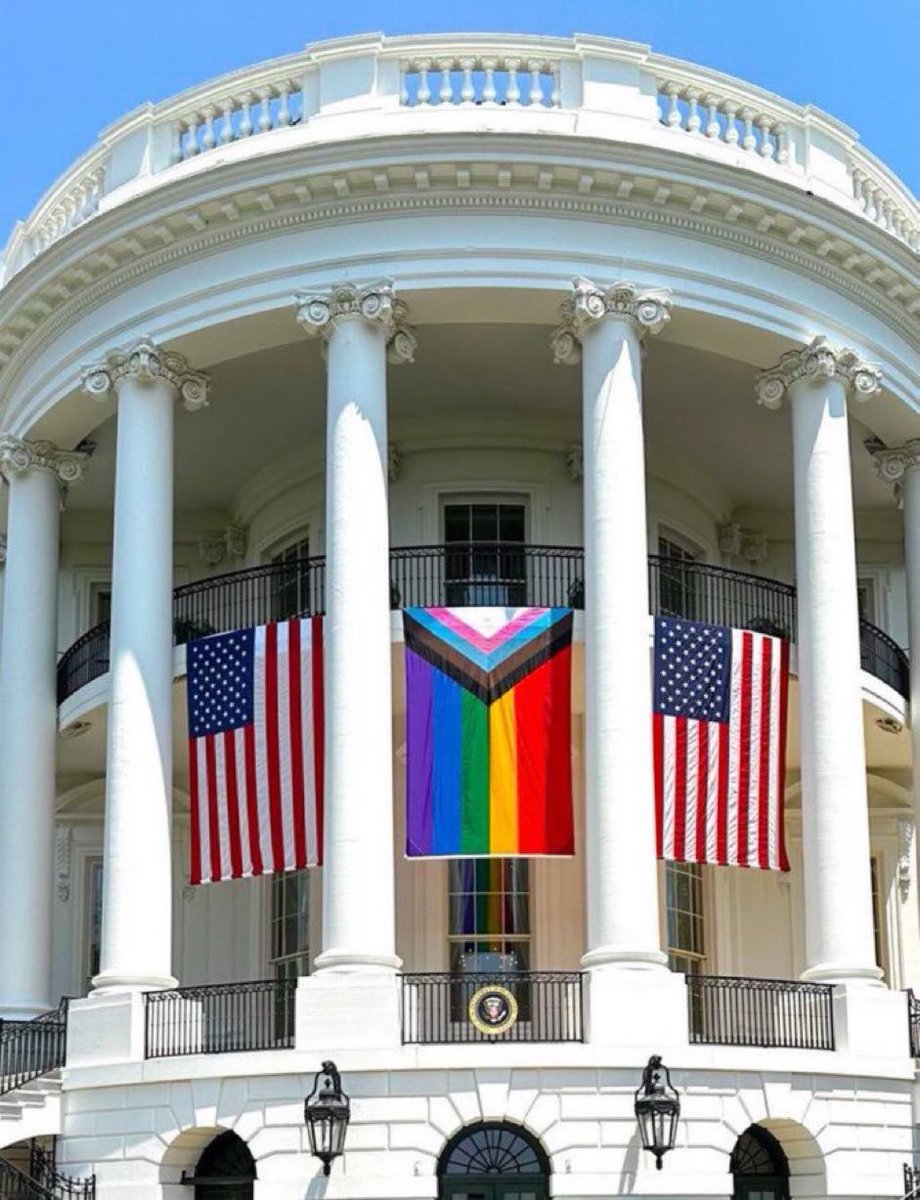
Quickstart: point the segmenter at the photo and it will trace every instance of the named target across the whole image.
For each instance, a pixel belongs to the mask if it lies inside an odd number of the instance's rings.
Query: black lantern
[[[635,1094],[634,1110],[638,1122],[643,1149],[652,1152],[656,1158],[656,1169],[661,1170],[663,1155],[674,1147],[680,1110],[680,1103],[677,1091],[671,1084],[669,1071],[658,1055],[652,1055],[644,1069],[641,1083]]]
[[[324,1061],[320,1070],[316,1075],[313,1090],[304,1102],[304,1117],[309,1137],[311,1153],[322,1161],[324,1175],[329,1176],[332,1161],[343,1153],[345,1138],[350,1116],[350,1099],[342,1090],[339,1072],[332,1061]]]

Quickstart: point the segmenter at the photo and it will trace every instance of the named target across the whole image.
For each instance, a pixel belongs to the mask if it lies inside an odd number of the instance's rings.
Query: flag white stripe
[[[253,713],[254,719],[257,804],[260,844],[264,870],[269,871],[283,870],[282,864],[274,862],[269,799],[267,732],[266,711],[266,686],[265,626],[259,626],[255,628],[254,647],[254,696]]]
[[[239,805],[240,836],[243,877],[251,877],[253,873],[253,859],[249,827],[248,804],[248,787],[245,757],[245,734],[242,729],[234,731],[234,743],[237,789]]]
[[[284,854],[284,869],[292,869],[296,864],[296,849],[294,831],[292,750],[290,730],[291,726],[289,684],[289,623],[284,622],[277,625],[277,707],[280,769],[279,773],[280,799]]]
[[[780,869],[781,859],[779,841],[779,813],[783,798],[780,792],[781,758],[782,749],[779,745],[782,644],[779,639],[773,637],[770,681],[769,762],[770,781],[769,785],[768,834],[768,864],[771,869]]]
[[[717,829],[719,782],[719,760],[720,726],[719,722],[707,722],[708,730],[707,746],[708,752],[707,785],[706,836],[706,861],[710,863],[718,862]]]
[[[214,802],[216,806],[218,822],[218,846],[220,858],[220,875],[221,879],[232,871],[232,863],[230,851],[230,825],[229,809],[230,805],[226,782],[226,772],[224,748],[224,736],[216,733],[213,737],[215,763],[214,784],[215,793]]]
[[[732,665],[730,683],[728,790],[729,799],[727,819],[727,862],[731,865],[738,865],[737,843],[738,831],[738,806],[737,801],[742,748],[741,743],[741,712],[742,706],[741,683],[741,671],[742,647],[740,631],[732,629],[731,633],[732,651]]]
[[[206,754],[207,738],[198,739],[196,765],[198,780],[199,818],[200,876],[202,880],[211,880],[210,834],[210,814],[211,798],[208,785],[206,765]]]
[[[685,857],[690,861],[697,861],[696,844],[696,836],[698,816],[698,799],[697,794],[699,770],[698,756],[699,752],[699,721],[686,721],[686,756],[687,760],[685,838]]]
[[[763,695],[761,685],[763,661],[763,637],[752,637],[751,674],[751,692],[749,722],[749,775],[747,823],[747,853],[745,865],[755,866],[759,864],[758,846],[761,809],[760,804],[761,728]]]
[[[674,851],[675,780],[676,776],[675,757],[675,718],[666,715],[662,721],[662,736],[664,771],[663,782],[663,857],[673,859]]]

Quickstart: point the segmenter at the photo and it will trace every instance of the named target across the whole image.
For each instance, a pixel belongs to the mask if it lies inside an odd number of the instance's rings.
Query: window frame
[[[710,946],[710,918],[711,906],[709,896],[710,873],[704,869],[704,864],[685,862],[674,862],[667,860],[663,862],[662,887],[663,944],[668,958],[669,970],[687,974],[703,974],[711,959]],[[702,950],[672,944],[670,919],[672,908],[669,902],[669,879],[678,874],[686,875],[695,881],[695,888],[698,898],[698,912],[687,910],[691,920],[699,924]],[[690,969],[686,969],[681,963],[685,963]],[[674,909],[676,913],[683,909]]]
[[[506,956],[514,951],[507,947],[521,947],[524,951],[524,965],[515,967],[516,970],[530,971],[535,969],[532,959],[536,940],[533,924],[534,873],[529,858],[502,855],[493,859],[452,858],[447,861],[446,885],[447,901],[447,948],[448,968],[451,974],[461,975],[467,968],[455,966],[454,947],[466,943],[502,943],[502,950],[474,949],[473,954],[491,953]],[[453,932],[454,896],[469,896],[474,906],[478,896],[497,895],[503,926],[508,897],[525,897],[526,911],[525,919],[526,933],[507,933],[503,928],[495,933],[475,931],[471,933]],[[476,866],[480,863],[502,863],[502,886],[500,892],[482,891],[476,887]],[[473,891],[467,891],[453,888],[454,872],[469,863],[473,869]],[[526,890],[509,891],[505,885],[506,878],[505,869],[509,863],[523,872]],[[470,970],[474,974],[483,969],[474,965]]]

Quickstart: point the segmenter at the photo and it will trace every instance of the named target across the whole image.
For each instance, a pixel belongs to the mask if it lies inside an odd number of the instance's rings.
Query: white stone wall
[[[105,1084],[102,1067],[95,1072],[99,1086],[87,1089],[70,1080],[59,1152],[63,1170],[76,1174],[96,1170],[101,1200],[122,1198],[179,1200],[181,1171],[193,1169],[203,1145],[220,1129],[232,1129],[247,1142],[257,1164],[256,1199],[286,1200],[324,1194],[330,1197],[435,1197],[437,1160],[448,1138],[464,1126],[484,1119],[519,1123],[540,1139],[552,1162],[551,1194],[570,1197],[636,1195],[730,1197],[729,1156],[737,1138],[754,1122],[765,1124],[778,1137],[790,1160],[793,1197],[899,1197],[902,1163],[910,1157],[912,1132],[910,1080],[822,1072],[820,1055],[774,1052],[766,1069],[763,1052],[737,1051],[722,1049],[698,1053],[695,1067],[672,1065],[682,1104],[677,1149],[667,1156],[661,1174],[639,1145],[632,1098],[640,1072],[639,1060],[602,1063],[584,1047],[586,1063],[539,1046],[517,1048],[522,1066],[486,1065],[495,1048],[453,1053],[404,1053],[404,1069],[368,1069],[357,1062],[340,1065],[353,1106],[345,1153],[325,1185],[309,1152],[303,1121],[303,1099],[312,1086],[312,1066],[302,1062],[293,1073],[271,1073],[280,1056],[243,1055],[222,1058],[211,1075],[154,1081],[160,1064],[149,1064],[143,1081]],[[440,1057],[441,1065],[425,1067],[420,1060]]]

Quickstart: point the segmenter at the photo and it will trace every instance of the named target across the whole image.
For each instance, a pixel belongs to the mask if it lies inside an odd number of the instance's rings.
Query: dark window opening
[[[438,1163],[439,1200],[547,1200],[550,1169],[548,1157],[539,1142],[522,1127],[500,1122],[485,1122],[463,1129],[449,1141]]]
[[[742,1134],[736,1144],[730,1160],[730,1168],[734,1178],[733,1197],[737,1200],[789,1200],[789,1168],[786,1156],[778,1140],[767,1129],[755,1124]]]
[[[253,1200],[253,1184],[256,1178],[255,1161],[245,1142],[232,1131],[226,1131],[213,1139],[205,1148],[200,1157],[193,1179],[186,1182],[194,1182],[195,1200]]]

